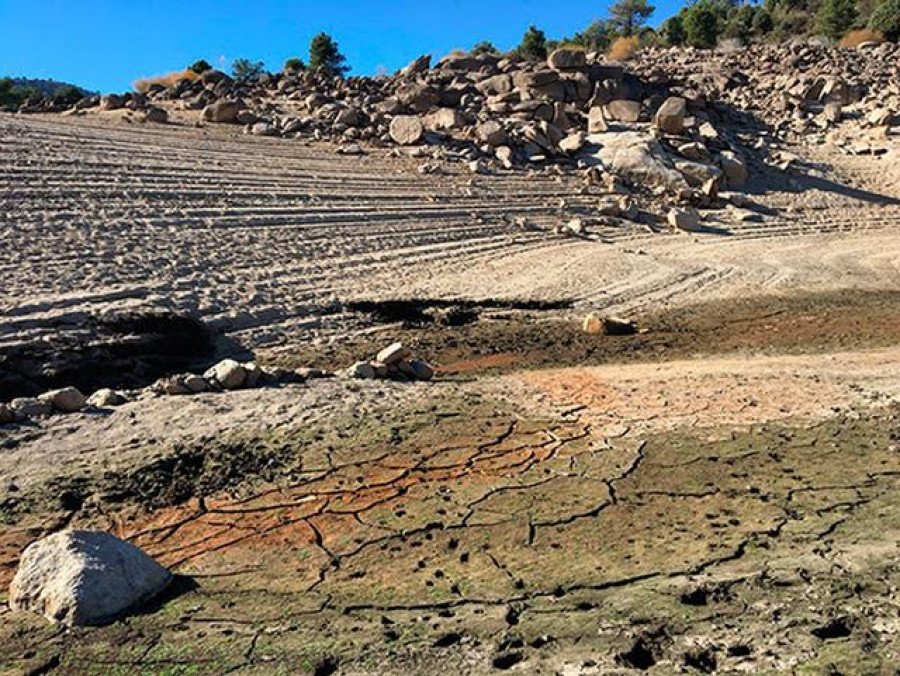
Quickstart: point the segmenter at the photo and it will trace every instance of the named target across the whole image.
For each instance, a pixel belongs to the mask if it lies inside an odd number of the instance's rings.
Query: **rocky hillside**
[[[691,49],[647,49],[625,64],[607,62],[602,56],[571,48],[557,49],[543,63],[487,55],[451,55],[434,64],[424,55],[393,76],[342,78],[306,71],[265,74],[248,81],[236,81],[220,71],[208,70],[200,78],[179,80],[169,87],[154,84],[146,91],[84,98],[70,112],[129,108],[150,122],[167,123],[170,114],[199,116],[201,123],[242,125],[249,135],[330,140],[345,154],[361,154],[371,147],[401,147],[422,160],[421,173],[440,173],[443,162],[467,163],[473,173],[520,169],[582,171],[586,190],[601,190],[612,196],[599,216],[654,222],[692,231],[701,227],[695,207],[744,206],[746,199],[733,193],[749,180],[754,166],[788,170],[801,159],[780,149],[781,141],[832,142],[854,152],[880,152],[879,141],[897,130],[900,90],[896,76],[899,47],[891,44],[867,44],[854,49],[837,49],[800,41],[791,44],[759,46],[723,53]],[[66,107],[50,100],[22,107],[22,112],[60,111]],[[576,235],[584,235],[585,224],[577,219],[559,227]]]

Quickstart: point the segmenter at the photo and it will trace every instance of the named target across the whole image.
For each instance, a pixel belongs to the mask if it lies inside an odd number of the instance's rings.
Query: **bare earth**
[[[106,528],[130,539],[183,577],[167,597],[137,615],[103,628],[60,630],[39,618],[0,609],[0,674],[491,674],[499,672],[578,675],[703,673],[820,675],[895,674],[898,655],[900,413],[900,166],[897,153],[862,159],[800,148],[810,170],[790,176],[756,168],[754,221],[721,215],[718,234],[677,235],[640,228],[593,228],[589,239],[555,237],[551,227],[595,203],[575,174],[419,175],[416,160],[376,151],[362,158],[341,157],[328,147],[174,125],[162,128],[89,118],[0,116],[0,348],[29,344],[95,313],[162,308],[197,315],[263,362],[341,366],[398,337],[443,369],[430,385],[329,380],[242,392],[142,399],[114,409],[54,417],[0,430],[0,584],[9,583],[22,548],[36,536],[65,527]],[[462,327],[417,326],[362,316],[350,302],[396,300],[505,301]],[[633,315],[648,333],[622,338],[581,334],[578,319],[589,309]]]

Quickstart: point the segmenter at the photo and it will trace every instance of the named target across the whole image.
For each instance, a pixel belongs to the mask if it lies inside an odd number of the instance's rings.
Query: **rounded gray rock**
[[[414,145],[420,142],[424,135],[424,127],[421,119],[417,116],[409,116],[401,115],[393,118],[390,125],[390,137],[397,143],[401,145]]]
[[[137,547],[110,534],[102,532],[70,530],[56,533],[33,543],[25,549],[9,591],[9,605],[12,610],[38,613],[50,620],[70,626],[103,624],[111,621],[161,593],[173,579],[172,574]]]

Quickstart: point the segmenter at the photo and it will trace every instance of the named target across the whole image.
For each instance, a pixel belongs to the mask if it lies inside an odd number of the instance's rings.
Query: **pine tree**
[[[816,32],[832,39],[837,40],[844,36],[853,26],[857,18],[855,0],[823,0],[816,17]]]
[[[655,7],[648,4],[647,0],[618,0],[609,8],[610,22],[623,35],[629,37],[634,35],[638,30],[655,11]]]
[[[661,24],[660,30],[664,43],[671,46],[680,46],[684,44],[685,40],[685,32],[683,19],[681,15],[674,15]]]
[[[315,71],[321,71],[330,75],[343,76],[350,70],[346,63],[346,58],[339,51],[338,43],[326,33],[321,32],[312,39],[309,50],[309,69]]]
[[[868,26],[869,28],[880,32],[889,40],[896,41],[900,40],[900,0],[882,0],[871,15]]]
[[[263,74],[265,67],[263,62],[252,62],[247,59],[235,59],[232,65],[232,73],[235,79],[245,81],[254,79]]]
[[[301,59],[297,58],[290,58],[285,61],[283,68],[283,72],[297,72],[301,71],[305,69],[305,65]]]
[[[701,48],[712,48],[717,44],[719,32],[718,15],[708,0],[701,0],[685,11],[684,20],[685,42],[691,46]]]
[[[189,70],[199,75],[203,73],[212,69],[212,66],[205,60],[202,59],[195,62],[187,68]]]
[[[521,43],[516,51],[523,58],[536,61],[546,59],[547,57],[547,40],[544,32],[531,25],[524,35]]]

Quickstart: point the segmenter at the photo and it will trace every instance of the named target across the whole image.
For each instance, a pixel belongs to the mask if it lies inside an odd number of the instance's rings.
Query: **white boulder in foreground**
[[[9,591],[9,606],[14,610],[35,612],[43,615],[49,620],[71,626],[104,624],[159,594],[172,580],[172,574],[134,545],[103,532],[70,530],[57,533],[32,543],[25,550]]]

